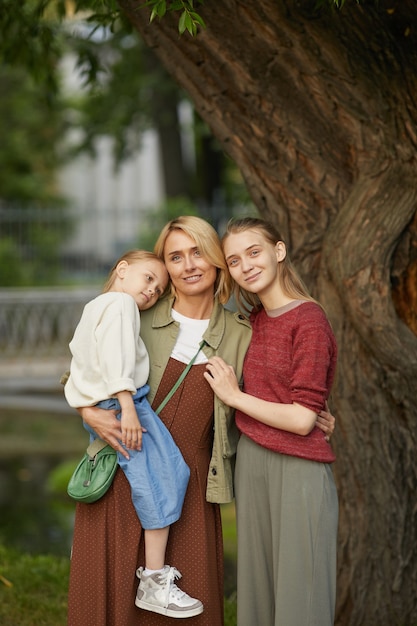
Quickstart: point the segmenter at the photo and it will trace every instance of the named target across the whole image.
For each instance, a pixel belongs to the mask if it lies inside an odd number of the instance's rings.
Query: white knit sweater
[[[147,382],[149,374],[149,356],[140,335],[140,314],[134,299],[128,294],[117,292],[108,292],[97,297],[86,305],[69,347],[72,354],[69,379],[64,389],[66,398],[70,406],[75,407],[90,406],[113,396],[120,391],[127,390],[133,393]]]

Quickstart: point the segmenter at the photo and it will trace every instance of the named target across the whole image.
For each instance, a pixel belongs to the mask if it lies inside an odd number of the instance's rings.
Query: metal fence
[[[71,339],[82,312],[85,303],[97,295],[100,289],[92,288],[78,288],[76,289],[0,289],[0,360],[23,358],[40,359],[46,357],[59,357],[69,355],[68,344]]]

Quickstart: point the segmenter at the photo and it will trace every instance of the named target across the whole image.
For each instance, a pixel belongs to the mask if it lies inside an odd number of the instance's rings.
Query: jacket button
[[[240,320],[245,320],[245,316],[241,314],[239,314],[238,317]]]
[[[212,470],[211,470],[213,475],[215,476],[217,475],[217,471],[216,468],[212,468]]]

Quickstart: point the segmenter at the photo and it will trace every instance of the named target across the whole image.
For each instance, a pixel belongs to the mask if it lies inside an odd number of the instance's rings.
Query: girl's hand
[[[121,418],[122,444],[128,448],[140,451],[142,448],[142,432],[145,432],[140,423],[134,405],[131,408],[122,410]]]
[[[234,407],[234,399],[237,394],[241,393],[239,387],[238,382],[233,367],[227,364],[222,358],[216,356],[209,359],[204,376],[219,399],[229,406]]]
[[[319,413],[317,417],[316,424],[325,434],[325,439],[329,442],[335,428],[335,418],[330,412],[327,401],[325,405],[325,410],[323,410]]]

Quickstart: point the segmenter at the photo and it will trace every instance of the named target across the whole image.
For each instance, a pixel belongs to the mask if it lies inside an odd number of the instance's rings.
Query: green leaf
[[[178,29],[181,35],[182,34],[183,34],[187,28],[186,23],[187,14],[185,10],[184,10],[180,17],[179,22]]]
[[[161,18],[165,15],[167,10],[166,1],[164,0],[160,0],[157,5],[156,8],[158,16]]]
[[[195,12],[191,12],[190,14],[192,17],[194,22],[197,22],[202,28],[206,28],[206,25],[204,21],[201,16],[197,13]]]

